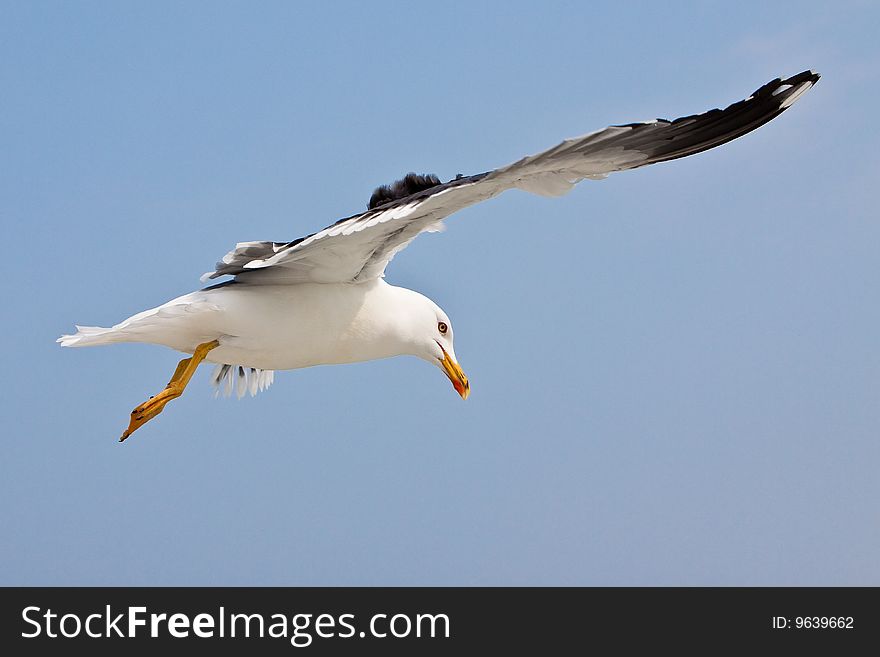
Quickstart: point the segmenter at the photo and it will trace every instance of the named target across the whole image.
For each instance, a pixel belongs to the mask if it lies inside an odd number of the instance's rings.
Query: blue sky
[[[404,3],[398,4],[2,2],[0,6],[0,204],[5,238],[3,343],[6,383],[0,401],[0,584],[211,585],[529,585],[880,584],[880,385],[877,210],[880,10],[872,3]],[[422,237],[392,263],[387,280],[431,296],[455,324],[456,351],[472,382],[472,396],[463,403],[437,370],[413,358],[279,373],[270,391],[241,401],[214,399],[203,367],[184,396],[122,446],[116,443],[133,407],[165,385],[180,354],[144,344],[62,351],[53,341],[75,323],[107,325],[199,286],[198,277],[237,241],[296,238],[364,207],[374,187],[412,170],[446,177],[483,171],[608,124],[694,113],[740,100],[766,81],[811,67],[824,78],[787,113],[756,132],[709,153],[582,184],[566,197],[549,200],[514,191],[454,216],[445,234]]]

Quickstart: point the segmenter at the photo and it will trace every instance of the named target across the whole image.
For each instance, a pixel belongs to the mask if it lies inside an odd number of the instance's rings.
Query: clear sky
[[[0,465],[0,584],[181,585],[443,585],[880,584],[880,275],[878,269],[880,10],[871,2],[519,3],[191,3],[1,2],[0,7],[0,204],[4,242],[2,444]],[[213,398],[205,366],[182,398],[122,445],[116,443],[132,408],[165,385],[180,354],[140,344],[63,351],[53,340],[77,323],[108,325],[200,286],[198,277],[239,240],[290,240],[364,208],[374,187],[414,170],[449,177],[487,170],[607,124],[694,113],[740,100],[766,81],[809,68],[824,78],[788,112],[756,132],[708,153],[580,185],[560,200],[512,192],[452,217],[444,234],[421,237],[391,264],[387,280],[433,297],[453,318],[458,356],[472,382],[472,396],[462,403],[440,371],[414,358],[279,373],[269,392],[240,401]]]

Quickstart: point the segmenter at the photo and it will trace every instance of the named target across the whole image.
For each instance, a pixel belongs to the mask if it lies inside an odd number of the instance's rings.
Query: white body
[[[254,375],[247,380],[252,393],[271,382],[271,370],[294,369],[323,364],[349,363],[406,354],[415,355],[443,369],[463,398],[468,395],[469,385],[454,356],[450,320],[432,301],[413,291],[388,285],[381,279],[390,260],[421,233],[439,230],[445,216],[514,188],[551,196],[565,193],[579,181],[695,154],[713,148],[747,133],[779,115],[819,79],[818,74],[806,71],[786,79],[773,79],[744,100],[727,107],[670,121],[661,119],[615,126],[565,141],[545,151],[494,170],[441,183],[436,177],[410,174],[390,187],[377,189],[367,211],[340,220],[318,232],[290,242],[242,241],[219,261],[205,279],[233,276],[236,282],[194,292],[134,316],[111,328],[79,327],[77,334],[60,337],[62,346],[84,346],[123,342],[158,343],[190,354],[199,345],[217,340],[220,344],[207,353],[207,360],[220,364],[214,383],[238,375],[240,395],[248,367]],[[523,267],[529,259],[519,256],[518,264]]]
[[[385,358],[402,354],[423,356],[424,348],[420,341],[421,326],[436,324],[437,318],[449,322],[444,313],[426,297],[410,290],[389,285],[379,278],[361,283],[333,284],[263,285],[232,284],[193,292],[136,315],[111,328],[81,327],[78,334],[61,338],[64,346],[87,346],[120,342],[135,342],[159,344],[190,354],[197,345],[217,339],[221,344],[207,354],[206,361],[269,370],[295,369],[323,364],[338,364]]]

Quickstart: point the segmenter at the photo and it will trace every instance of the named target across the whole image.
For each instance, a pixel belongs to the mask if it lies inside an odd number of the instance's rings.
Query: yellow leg
[[[219,341],[215,340],[198,345],[194,351],[193,356],[180,361],[171,379],[163,391],[136,407],[132,412],[129,426],[121,436],[120,442],[126,440],[134,431],[154,417],[161,413],[167,403],[181,395],[195,372],[198,366],[205,358],[209,351],[219,346]]]

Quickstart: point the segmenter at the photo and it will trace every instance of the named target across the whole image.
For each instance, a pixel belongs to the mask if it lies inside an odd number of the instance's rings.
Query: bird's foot
[[[159,393],[136,407],[131,413],[129,425],[118,441],[123,442],[135,431],[147,422],[161,413],[167,403],[181,395],[186,387],[198,366],[205,358],[208,352],[220,345],[218,340],[198,345],[195,350],[192,357],[181,360],[178,364],[174,374],[165,388]]]
[[[183,387],[171,381],[164,390],[138,406],[132,411],[129,426],[123,433],[118,442],[123,442],[136,430],[151,419],[160,414],[168,402],[180,396],[183,391]],[[186,358],[184,362],[190,360]]]

